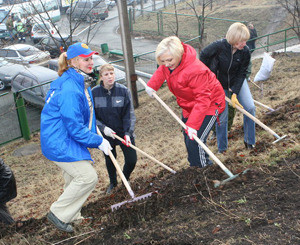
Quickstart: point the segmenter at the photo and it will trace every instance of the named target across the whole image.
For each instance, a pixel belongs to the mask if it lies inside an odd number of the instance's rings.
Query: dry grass
[[[212,42],[225,36],[229,26],[233,23],[229,20],[244,22],[253,22],[259,35],[263,35],[266,34],[289,27],[285,21],[286,17],[275,0],[260,0],[241,1],[233,0],[229,1],[223,0],[214,1],[213,9],[207,8],[205,15],[209,17],[225,19],[229,21],[213,19],[206,19],[205,26],[205,32],[206,38],[204,41],[204,46]],[[183,39],[188,39],[199,35],[197,18],[193,16],[189,17],[181,15],[195,15],[195,13],[187,3],[179,3],[177,7],[179,27],[179,37]],[[138,19],[134,25],[133,29],[137,32],[141,31],[151,35],[151,33],[155,39],[158,30],[157,21],[157,14],[151,13]],[[176,26],[176,20],[175,15],[165,14],[163,16],[163,35],[166,36],[175,34]],[[171,5],[163,12],[171,13],[175,12],[173,4]],[[200,6],[196,5],[196,11],[199,16],[202,10]],[[186,1],[191,4],[192,0]],[[196,3],[197,1],[193,0]]]

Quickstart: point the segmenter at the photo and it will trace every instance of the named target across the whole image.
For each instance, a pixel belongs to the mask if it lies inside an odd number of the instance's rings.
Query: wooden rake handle
[[[111,151],[110,149],[108,152],[109,153],[109,157],[110,157],[114,165],[126,188],[132,199],[136,198],[135,197],[135,195],[130,186],[119,165],[117,161]],[[102,135],[98,127],[96,125],[98,135],[99,135],[103,136]]]
[[[233,177],[234,176],[225,166],[209,149],[195,134],[194,137],[195,140],[207,153],[222,169],[229,177]],[[153,94],[153,95],[166,110],[171,114],[184,129],[186,129],[187,126],[185,124],[168,106],[168,105],[163,102],[156,93],[155,91]],[[138,81],[140,82],[146,87],[147,85],[143,80],[139,78]]]
[[[259,125],[268,132],[272,134],[272,135],[278,139],[282,138],[271,129],[263,123],[248,112],[244,109],[240,107],[237,105],[236,104],[235,108],[251,119],[256,123]],[[231,100],[227,97],[225,97],[225,100],[232,105],[232,104]]]
[[[153,161],[157,163],[161,166],[174,174],[177,172],[159,161],[153,157],[149,155],[145,152],[141,150],[135,146],[130,143],[129,146],[135,150],[141,153],[145,156],[152,160]],[[123,139],[117,135],[114,135],[115,138],[123,142],[125,140]]]

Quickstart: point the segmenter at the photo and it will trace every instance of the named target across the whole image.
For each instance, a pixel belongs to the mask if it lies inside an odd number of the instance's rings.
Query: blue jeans
[[[228,104],[226,101],[226,107],[219,117],[220,125],[216,124],[216,130],[218,146],[218,151],[221,152],[227,150],[228,146],[228,119]],[[254,103],[248,84],[246,80],[244,80],[243,84],[237,97],[238,101],[244,108],[248,112],[255,117],[255,107]],[[254,145],[255,143],[255,122],[251,119],[244,115],[244,141],[249,144]],[[224,90],[227,97],[231,99],[231,94],[228,90]]]

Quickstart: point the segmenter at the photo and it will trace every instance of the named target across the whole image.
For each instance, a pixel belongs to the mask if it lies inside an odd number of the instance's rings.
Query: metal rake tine
[[[134,198],[130,200],[128,200],[112,205],[111,204],[111,209],[112,211],[116,210],[122,206],[123,205],[129,203],[135,202],[149,198],[151,196],[152,196],[153,193],[151,192],[152,193],[148,193]]]

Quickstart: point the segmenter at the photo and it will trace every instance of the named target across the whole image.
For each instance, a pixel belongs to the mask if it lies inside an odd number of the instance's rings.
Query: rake
[[[141,150],[135,146],[130,143],[129,146],[135,150],[141,153],[145,156],[152,160],[153,161],[157,163],[161,166],[169,171],[174,174],[176,174],[176,171],[167,166],[159,161],[153,157],[149,155],[145,152]],[[124,138],[123,140],[122,138],[115,134],[114,137],[122,142],[124,142]]]
[[[195,141],[199,144],[221,169],[229,176],[228,178],[222,181],[218,181],[214,182],[214,186],[217,187],[223,185],[229,181],[234,179],[238,177],[239,175],[244,174],[250,169],[248,169],[244,170],[244,171],[237,174],[234,174],[220,161],[210,150],[195,134],[194,137]],[[162,101],[156,93],[157,92],[153,92],[153,95],[164,108],[171,114],[184,129],[188,128],[187,127],[183,121],[174,113],[164,101]],[[146,87],[148,85],[140,78],[137,80],[140,82]]]
[[[128,182],[121,169],[117,161],[111,151],[110,149],[109,152],[109,156],[111,159],[120,177],[128,192],[131,197],[131,200],[126,200],[122,202],[112,205],[111,206],[111,210],[114,211],[121,207],[121,206],[125,204],[134,202],[138,201],[143,200],[150,197],[152,194],[152,192],[136,197]],[[102,136],[102,135],[100,131],[97,126],[97,133]]]
[[[269,110],[270,112],[271,113],[277,111],[272,108],[260,102],[253,99],[254,103],[255,103]]]
[[[251,119],[256,123],[259,125],[268,132],[272,134],[273,136],[277,138],[274,142],[272,142],[273,144],[278,142],[288,136],[286,135],[285,135],[281,137],[277,134],[271,129],[263,123],[248,112],[244,109],[236,105],[236,108],[245,115]],[[228,103],[232,104],[231,100],[227,97],[225,97],[225,99]]]

